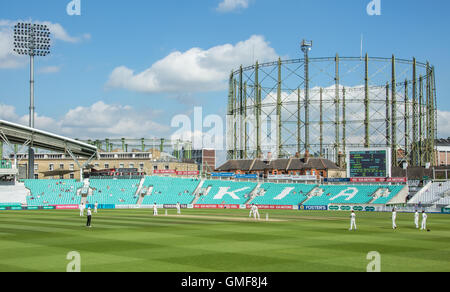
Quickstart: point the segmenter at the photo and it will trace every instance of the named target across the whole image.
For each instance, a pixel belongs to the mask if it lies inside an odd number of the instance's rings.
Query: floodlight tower
[[[313,45],[313,41],[309,41],[303,40],[301,44],[301,50],[303,51],[304,55],[304,67],[305,73],[304,72],[305,93],[305,152],[310,150],[310,139],[309,128],[310,124],[309,117],[309,106],[310,102],[309,89],[309,51],[311,51]]]
[[[34,128],[34,117],[35,113],[34,100],[34,56],[41,56],[39,57],[47,56],[50,52],[50,33],[49,29],[46,25],[27,23],[17,23],[14,27],[14,50],[17,54],[30,56],[30,96],[29,119],[29,124],[30,128]],[[31,142],[29,149],[28,176],[29,180],[34,178],[34,152],[32,148],[34,142]]]

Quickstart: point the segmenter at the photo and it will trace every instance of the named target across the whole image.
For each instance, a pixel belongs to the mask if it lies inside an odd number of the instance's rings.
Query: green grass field
[[[70,251],[78,251],[81,256],[81,272],[102,271],[217,272],[238,272],[365,271],[369,262],[366,258],[369,251],[378,251],[381,256],[381,271],[450,271],[450,215],[429,214],[428,225],[430,232],[416,230],[413,221],[413,214],[398,214],[397,224],[399,228],[395,231],[391,229],[390,213],[357,213],[358,231],[349,232],[349,212],[260,211],[262,220],[258,223],[248,219],[248,210],[183,210],[183,216],[175,216],[175,210],[169,210],[169,216],[164,216],[164,210],[160,210],[160,217],[152,217],[152,210],[101,210],[93,216],[92,229],[84,227],[86,218],[80,218],[78,210],[68,211],[0,211],[0,271],[65,271],[69,261],[65,258]],[[273,221],[265,222],[266,212]]]

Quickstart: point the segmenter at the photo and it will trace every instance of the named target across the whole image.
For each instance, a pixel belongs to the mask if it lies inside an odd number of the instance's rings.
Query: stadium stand
[[[136,194],[140,183],[140,179],[90,179],[90,188],[92,189],[92,193],[87,196],[87,204],[93,204],[97,201],[99,205],[100,204],[131,205],[136,204],[139,197]]]
[[[25,187],[29,189],[31,193],[26,197],[27,205],[32,206],[39,206],[62,205],[70,205],[79,204],[81,200],[81,196],[77,195],[77,190],[83,186],[83,183],[76,182],[75,180],[25,180]]]
[[[11,202],[13,203],[0,203],[0,207],[19,207],[23,205],[21,203],[17,203]]]
[[[371,202],[371,204],[388,204],[393,198],[399,194],[401,190],[406,186],[390,186],[384,187],[388,190],[387,193],[388,193],[387,196],[381,197],[378,198]]]
[[[366,204],[373,200],[373,196],[376,191],[381,187],[378,186],[350,185],[326,185],[318,187],[320,189],[315,191],[318,193],[312,192],[309,199],[302,204],[309,206],[319,205],[338,204]]]
[[[444,197],[446,193],[450,192],[450,182],[437,182],[433,183],[430,183],[427,185],[412,198],[408,203],[409,204],[433,204],[440,200]]]
[[[5,160],[1,160],[0,163],[0,169],[11,169],[12,167],[11,163],[10,162]]]
[[[26,204],[27,202],[27,196],[29,192],[23,183],[18,183],[16,184],[8,182],[1,182],[0,185],[0,202],[5,204],[6,205],[10,205],[11,203],[16,204]]]
[[[250,200],[252,191],[255,189],[258,184],[254,182],[242,182],[226,181],[210,180],[206,180],[202,187],[208,190],[206,195],[204,195],[196,202],[199,204],[244,204]]]
[[[208,180],[202,181],[196,178],[186,178],[149,176],[144,179],[92,179],[79,182],[72,180],[25,180],[23,184],[8,184],[0,185],[0,205],[25,204],[32,206],[65,205],[77,205],[84,201],[88,204],[111,205],[133,205],[172,204],[179,202],[183,204],[246,204],[253,203],[259,205],[297,205],[302,204],[306,206],[337,204],[389,204],[401,197],[406,187],[402,185],[325,185],[290,183],[269,183],[241,182],[226,180]],[[430,183],[423,192],[414,197],[412,201],[442,205],[450,205],[450,183]]]
[[[441,206],[446,206],[450,205],[450,196],[445,196],[447,197],[441,198],[438,202],[437,200],[436,205]]]
[[[295,184],[283,184],[265,183],[260,186],[259,190],[263,190],[263,195],[259,195],[255,197],[256,198],[250,202],[259,205],[297,205],[301,203],[307,199],[307,194],[311,192],[317,185]]]
[[[178,202],[181,204],[190,204],[194,199],[194,193],[200,181],[196,179],[186,179],[170,177],[161,177],[153,176],[149,177],[146,177],[142,188],[147,189],[153,187],[152,193],[144,197],[141,205],[151,205],[155,203],[160,204],[175,204]]]

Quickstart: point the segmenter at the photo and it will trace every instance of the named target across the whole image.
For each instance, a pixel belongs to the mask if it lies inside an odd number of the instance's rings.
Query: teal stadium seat
[[[83,186],[83,182],[77,182],[74,180],[53,180],[24,180],[25,187],[29,189],[32,194],[26,198],[28,206],[39,206],[62,205],[71,205],[80,204],[81,200],[81,196],[77,196],[77,190]]]
[[[324,185],[319,187],[323,190],[323,194],[320,196],[314,196],[304,203],[304,205],[309,206],[317,205],[340,204],[366,204],[373,200],[373,194],[381,187],[379,186],[350,185]],[[340,193],[342,196],[337,197]]]
[[[262,196],[258,196],[251,202],[257,205],[297,205],[304,201],[308,198],[307,194],[314,189],[317,185],[297,184],[283,184],[265,183],[261,185],[260,189],[263,189],[266,193]]]
[[[194,199],[194,192],[201,180],[193,179],[187,179],[172,177],[168,177],[148,176],[144,182],[143,187],[148,188],[153,187],[153,190],[151,194],[144,197],[142,205],[152,205],[156,202],[158,204],[175,204],[178,202],[181,204],[191,204]]]
[[[250,182],[240,182],[228,181],[210,180],[206,180],[201,188],[205,188],[211,187],[210,191],[206,196],[202,196],[198,201],[197,204],[245,204],[250,198],[250,194],[256,187],[258,183]]]
[[[136,195],[136,193],[140,183],[140,179],[90,179],[90,187],[93,191],[92,194],[87,196],[87,204],[93,204],[96,202],[101,205],[103,204],[126,205],[133,205],[137,204],[138,198]]]
[[[400,186],[385,186],[382,188],[388,188],[390,193],[388,197],[381,197],[373,201],[372,204],[386,204],[396,196],[400,193],[399,192],[406,186],[398,185]]]
[[[1,160],[0,163],[0,169],[11,169],[12,167],[11,163],[9,161],[5,160]]]

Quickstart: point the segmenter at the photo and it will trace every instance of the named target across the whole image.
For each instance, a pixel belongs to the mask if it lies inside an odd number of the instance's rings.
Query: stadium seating
[[[303,204],[306,205],[317,205],[340,204],[366,204],[373,200],[373,195],[381,186],[347,185],[325,185],[320,187],[323,191],[322,195],[318,196],[313,196]]]
[[[437,202],[436,203],[437,206],[449,206],[450,204],[450,196],[449,196],[442,198]]]
[[[302,204],[306,206],[337,204],[387,204],[403,190],[404,185],[324,185],[285,183],[281,184],[273,183],[264,183],[256,190],[257,182],[240,182],[225,180],[205,180],[200,191],[201,195],[197,200],[194,193],[200,183],[199,179],[170,177],[149,176],[144,179],[139,195],[138,190],[141,181],[137,179],[90,179],[90,192],[85,191],[83,195],[87,194],[86,203],[90,204],[125,205],[134,205],[138,203],[140,194],[146,194],[141,203],[142,205],[163,204],[192,204],[195,199],[196,204],[243,204],[250,202],[259,205],[295,205]],[[73,180],[25,180],[23,188],[23,203],[19,196],[8,195],[6,190],[12,186],[5,186],[4,196],[0,198],[0,205],[22,204],[26,202],[30,206],[65,205],[78,205],[82,200],[81,190],[85,187],[84,183]],[[425,195],[433,191],[432,201],[441,205],[449,203],[449,198],[442,194],[450,185],[438,183],[432,185],[419,199],[424,199]],[[30,195],[25,194],[28,192],[25,187],[30,190]],[[255,191],[255,197],[251,197],[253,191]]]
[[[100,204],[131,205],[136,204],[138,199],[136,193],[140,183],[140,180],[136,179],[90,179],[90,187],[93,192],[87,196],[86,204],[93,204],[96,202]]]
[[[0,207],[19,207],[23,204],[19,203],[2,203],[4,202],[0,203]]]
[[[387,186],[384,188],[388,189],[390,194],[386,197],[381,197],[377,199],[370,203],[375,204],[386,204],[396,196],[398,195],[400,191],[405,187],[401,185],[398,186]]]
[[[432,204],[440,200],[445,194],[450,192],[450,182],[434,182],[436,183],[431,183],[430,186],[425,188],[417,193],[408,203],[409,204]]]
[[[77,196],[77,190],[83,186],[83,183],[79,183],[74,180],[25,180],[25,187],[31,191],[31,195],[26,198],[28,206],[38,206],[61,205],[67,205],[80,204],[81,200],[81,196]]]
[[[297,205],[304,201],[308,198],[307,195],[310,192],[316,187],[316,185],[296,184],[283,184],[265,183],[260,186],[260,189],[264,190],[264,195],[260,196],[256,196],[252,203],[259,205]]]
[[[197,203],[200,204],[245,204],[250,198],[250,194],[256,187],[258,183],[250,182],[238,182],[230,181],[210,180],[206,180],[203,185],[202,188],[206,189],[211,188],[207,195],[200,198]]]
[[[143,188],[148,188],[153,187],[152,193],[144,197],[142,205],[151,205],[155,203],[160,204],[175,204],[178,202],[181,204],[190,204],[194,199],[194,192],[198,185],[199,185],[200,181],[196,179],[186,179],[170,177],[162,177],[152,176],[146,178],[143,184]]]
[[[11,163],[9,161],[5,160],[1,160],[0,163],[0,169],[11,169],[12,167]]]

